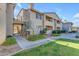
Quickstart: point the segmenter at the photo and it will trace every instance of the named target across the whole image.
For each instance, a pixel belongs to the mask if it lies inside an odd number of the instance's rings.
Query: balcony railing
[[[46,25],[51,26],[53,26],[53,22],[47,21],[46,20]]]
[[[22,24],[25,22],[18,20],[14,20],[13,23]]]

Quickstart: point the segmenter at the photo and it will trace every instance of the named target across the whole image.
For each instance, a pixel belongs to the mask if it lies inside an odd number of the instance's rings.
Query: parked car
[[[76,36],[76,38],[79,38],[79,31]]]

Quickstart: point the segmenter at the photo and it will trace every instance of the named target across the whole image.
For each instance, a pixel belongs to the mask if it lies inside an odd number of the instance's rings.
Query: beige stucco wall
[[[5,14],[6,10],[6,5],[1,3],[0,4],[0,44],[1,44],[5,41],[6,37],[6,12]]]
[[[36,19],[36,12],[30,11],[30,16],[31,28],[34,32],[34,34],[39,34],[41,32],[39,31],[43,29],[43,18],[41,19]]]
[[[13,9],[13,5],[11,4],[7,4],[6,15],[6,20],[7,18],[6,25],[6,33],[7,37],[8,35],[12,35],[13,33],[13,14],[14,10]]]
[[[46,15],[44,13],[44,18],[43,23],[45,29],[46,27]]]
[[[43,29],[43,19],[39,20],[41,19],[36,19],[36,12],[34,12],[29,9],[30,10],[22,9],[17,17],[18,17],[18,20],[20,20],[20,19],[25,22],[26,22],[26,26],[29,26],[29,28],[25,27],[26,29],[26,31],[30,31],[30,34],[38,34],[40,30],[39,27],[42,29]]]
[[[13,33],[13,23],[12,25],[13,21],[12,23],[13,19],[13,7],[15,7],[11,4],[0,3],[0,43],[1,45],[3,41],[4,42],[6,38],[7,35],[12,35]]]

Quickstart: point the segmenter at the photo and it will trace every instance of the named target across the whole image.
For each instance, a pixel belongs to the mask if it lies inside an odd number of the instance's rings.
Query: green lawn
[[[6,39],[6,41],[1,45],[5,46],[9,46],[15,44],[16,44],[16,39],[14,37],[10,37]]]
[[[60,39],[53,41],[47,44],[39,46],[40,47],[33,48],[27,52],[26,50],[23,51],[16,54],[14,55],[19,56],[79,56],[79,40],[75,41],[77,40],[67,40],[63,39]]]
[[[60,34],[52,34],[52,36],[60,36]]]
[[[42,34],[38,34],[40,35],[30,35],[28,38],[29,41],[34,41],[46,38],[46,35]]]

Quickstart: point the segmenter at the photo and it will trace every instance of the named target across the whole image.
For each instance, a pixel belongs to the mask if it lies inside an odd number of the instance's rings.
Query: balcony
[[[13,24],[23,24],[24,22],[23,21],[15,20],[14,19]]]
[[[56,25],[57,27],[61,27],[61,23],[57,23]]]
[[[53,26],[53,22],[48,21],[47,20],[45,24],[48,26]]]
[[[52,21],[52,17],[46,16],[46,20],[48,21]]]
[[[46,19],[45,24],[48,26],[53,26],[53,24],[52,17],[46,15]]]

